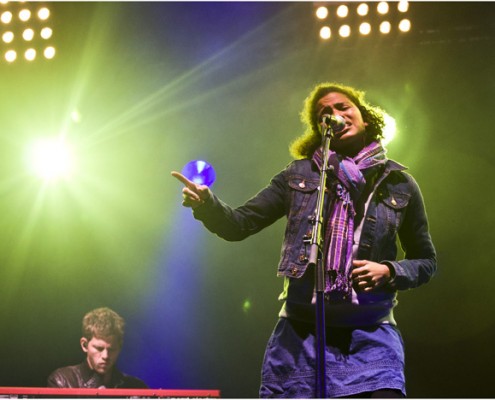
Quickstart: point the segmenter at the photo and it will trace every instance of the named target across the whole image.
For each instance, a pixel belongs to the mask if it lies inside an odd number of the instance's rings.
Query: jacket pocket
[[[406,209],[411,197],[411,195],[407,193],[380,192],[379,197],[380,201],[385,205],[384,210],[386,215],[387,227],[387,231],[395,235],[399,229],[403,221]]]
[[[310,193],[314,191],[318,188],[319,182],[320,181],[310,180],[302,176],[294,175],[289,177],[288,182],[289,187],[297,191],[297,192]]]
[[[380,199],[384,204],[393,209],[398,210],[405,208],[409,202],[411,195],[406,193],[386,193],[381,192],[379,195]]]

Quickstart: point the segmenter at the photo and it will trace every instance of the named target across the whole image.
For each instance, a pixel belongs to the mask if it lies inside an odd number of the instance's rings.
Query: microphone
[[[342,131],[345,127],[345,120],[342,116],[338,116],[327,114],[323,114],[321,117],[321,125],[326,129],[327,127],[331,127],[333,133],[338,133]]]

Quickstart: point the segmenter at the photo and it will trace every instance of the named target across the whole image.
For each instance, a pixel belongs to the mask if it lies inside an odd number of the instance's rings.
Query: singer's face
[[[335,151],[349,156],[353,156],[359,152],[366,144],[366,139],[365,134],[367,123],[363,121],[362,114],[356,105],[342,93],[336,92],[332,92],[322,97],[318,102],[317,111],[320,116],[325,108],[325,113],[330,113],[334,115],[343,117],[345,121],[345,125],[344,129],[334,135],[331,140],[331,149]]]

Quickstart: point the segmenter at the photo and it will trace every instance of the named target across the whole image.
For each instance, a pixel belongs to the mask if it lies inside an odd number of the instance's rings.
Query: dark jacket
[[[129,389],[148,388],[146,384],[141,380],[135,377],[125,374],[114,368],[112,374],[111,383],[107,387],[103,383],[103,377],[94,371],[90,369],[86,361],[83,361],[81,364],[59,368],[52,373],[48,378],[48,387],[69,388],[99,388],[104,386],[108,388],[124,388]]]
[[[390,285],[391,290],[404,290],[416,287],[429,281],[436,270],[436,253],[429,233],[427,217],[421,192],[415,180],[402,170],[406,168],[389,159],[378,179],[365,216],[357,256],[361,259],[390,264],[396,277]],[[229,241],[241,240],[260,231],[286,215],[288,219],[278,269],[278,275],[290,278],[300,278],[307,270],[309,251],[308,237],[312,232],[311,217],[315,211],[318,193],[319,171],[315,164],[308,159],[294,161],[272,179],[270,184],[240,207],[232,209],[213,194],[205,204],[193,210],[195,218],[201,220],[210,231]],[[397,235],[406,256],[403,260],[397,261]],[[336,178],[329,176],[329,184]]]

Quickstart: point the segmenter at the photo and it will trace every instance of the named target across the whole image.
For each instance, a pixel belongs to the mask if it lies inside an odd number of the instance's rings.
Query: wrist
[[[394,267],[392,263],[388,262],[383,262],[383,265],[387,266],[389,270],[389,276],[388,283],[392,283],[394,280],[396,276],[395,268]]]

